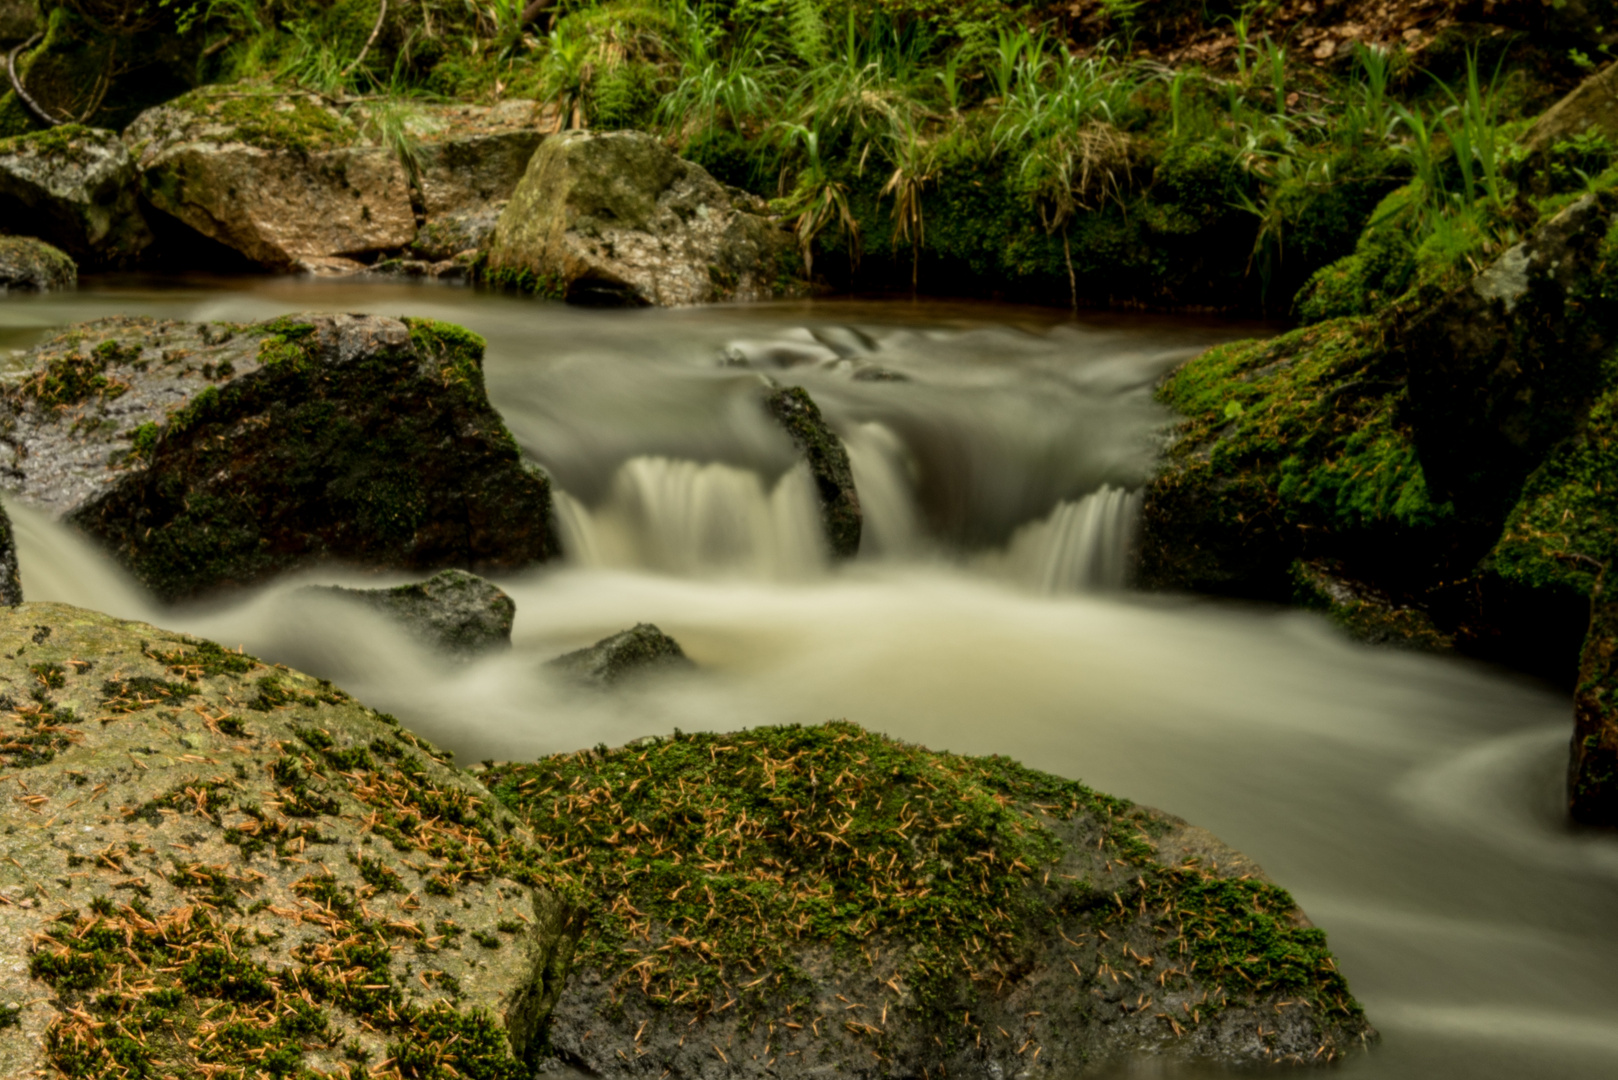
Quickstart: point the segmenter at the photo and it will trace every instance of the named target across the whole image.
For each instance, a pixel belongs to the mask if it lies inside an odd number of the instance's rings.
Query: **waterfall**
[[[860,551],[861,556],[895,558],[915,555],[923,548],[923,530],[914,496],[916,466],[902,440],[888,426],[875,422],[855,424],[843,440],[860,501],[863,520]]]
[[[1076,501],[1062,501],[1047,518],[1025,525],[1012,536],[1003,553],[986,558],[989,570],[1031,588],[1052,594],[1122,588],[1127,582],[1131,549],[1142,502],[1142,493],[1106,485]]]
[[[563,548],[572,562],[588,568],[646,568],[687,576],[730,576],[768,580],[799,579],[816,575],[827,563],[818,500],[806,466],[791,468],[769,491],[757,473],[727,465],[638,456],[624,463],[615,474],[605,501],[591,508],[558,489],[554,495]]]

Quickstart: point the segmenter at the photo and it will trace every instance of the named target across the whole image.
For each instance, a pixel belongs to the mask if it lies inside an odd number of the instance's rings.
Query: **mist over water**
[[[1071,324],[1012,308],[852,304],[623,313],[587,312],[444,289],[243,280],[228,288],[156,292],[126,288],[0,305],[1,335],[21,348],[37,328],[114,312],[242,320],[313,309],[425,315],[459,321],[489,338],[489,393],[527,453],[553,473],[566,561],[499,581],[519,606],[511,651],[466,665],[427,655],[373,613],[297,589],[310,581],[381,585],[397,580],[333,566],[199,607],[160,609],[90,544],[11,502],[27,598],[62,600],[203,635],[330,678],[468,760],[525,758],[672,730],[717,730],[839,717],[943,750],[1003,754],[1186,817],[1256,858],[1320,924],[1384,1042],[1338,1071],[1375,1078],[1596,1078],[1618,1074],[1618,841],[1563,826],[1560,802],[1570,703],[1537,685],[1464,662],[1358,647],[1312,615],[1124,592],[1125,562],[1163,413],[1149,400],[1152,382],[1181,358],[1237,330],[1153,318]],[[806,385],[848,445],[866,519],[859,558],[834,566],[819,539],[813,485],[756,403],[764,379]],[[644,620],[678,638],[699,669],[607,695],[582,693],[548,679],[542,661]],[[1217,1072],[1144,1061],[1096,1075],[1215,1076]]]

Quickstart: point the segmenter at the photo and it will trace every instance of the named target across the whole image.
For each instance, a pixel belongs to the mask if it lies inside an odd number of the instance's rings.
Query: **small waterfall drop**
[[[791,469],[769,490],[755,472],[728,465],[636,456],[619,467],[604,503],[592,508],[558,490],[554,494],[564,553],[576,564],[590,568],[643,568],[690,576],[729,576],[768,580],[809,578],[824,569],[826,557],[814,484],[805,465]]]
[[[893,558],[916,555],[923,547],[923,528],[915,502],[915,464],[901,439],[889,428],[881,423],[867,422],[854,426],[843,439],[860,501],[863,520],[860,551],[861,556]]]
[[[1123,588],[1127,583],[1131,549],[1143,500],[1142,493],[1106,485],[1076,501],[1061,501],[1047,518],[1022,526],[1011,538],[1003,553],[986,558],[989,570],[1038,591],[1055,594]]]

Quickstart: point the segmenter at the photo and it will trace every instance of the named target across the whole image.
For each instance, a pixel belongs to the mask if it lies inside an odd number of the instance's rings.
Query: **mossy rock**
[[[93,268],[127,266],[148,247],[153,238],[137,204],[138,187],[134,163],[116,132],[70,125],[32,134],[0,139],[0,216],[9,231],[36,236]]]
[[[78,269],[73,260],[60,250],[42,241],[28,237],[0,236],[0,287],[6,290],[55,291],[75,288],[78,280]]]
[[[765,219],[736,207],[729,192],[697,165],[679,158],[653,137],[639,132],[571,132],[548,138],[535,153],[522,180],[502,214],[482,272],[485,282],[588,304],[681,306],[727,300],[766,299],[794,291],[792,245],[787,234]]]
[[[353,121],[315,95],[247,84],[199,89],[141,114],[125,133],[140,169],[141,193],[152,206],[199,233],[272,270],[294,270],[334,256],[347,257],[403,248],[414,238],[416,227],[407,172],[395,150],[366,140]]]
[[[490,768],[479,776],[545,838],[554,888],[586,905],[588,929],[549,1028],[549,1047],[565,1060],[606,1078],[676,1075],[776,1076],[1072,1075],[1084,1065],[1135,1052],[1247,1062],[1320,1060],[1340,1056],[1373,1035],[1326,948],[1325,937],[1253,863],[1186,823],[1009,761],[933,752],[840,723],[673,737]]]
[[[7,483],[14,493],[95,537],[158,596],[168,601],[255,582],[298,565],[329,558],[396,570],[515,568],[546,559],[559,551],[552,529],[548,479],[526,463],[483,391],[481,338],[446,323],[362,316],[309,315],[244,326],[114,318],[77,326],[35,347],[7,378],[0,405],[11,443]]]
[[[0,612],[2,765],[16,793],[0,809],[0,1009],[20,1007],[0,1043],[0,1067],[17,1076],[49,1067],[66,1076],[143,1075],[199,1077],[242,1068],[281,1076],[395,1062],[410,1075],[424,1062],[484,1080],[517,1080],[562,982],[576,935],[573,908],[539,883],[536,838],[444,754],[326,683],[212,644],[64,605],[28,604]]]

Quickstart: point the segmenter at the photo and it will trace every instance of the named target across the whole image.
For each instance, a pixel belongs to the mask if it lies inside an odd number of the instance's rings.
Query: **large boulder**
[[[1410,418],[1428,488],[1441,499],[1452,499],[1463,515],[1483,517],[1496,529],[1517,496],[1522,481],[1551,448],[1578,429],[1601,387],[1603,361],[1617,338],[1618,304],[1599,287],[1600,270],[1618,251],[1605,241],[1618,208],[1618,194],[1606,192],[1583,197],[1502,254],[1467,284],[1396,319],[1392,352],[1408,370]]]
[[[565,1060],[601,1077],[951,1077],[1073,1075],[1116,1054],[1204,1057],[1231,1063],[1318,1062],[1342,1056],[1374,1036],[1326,947],[1325,936],[1259,868],[1199,828],[1006,760],[935,753],[840,723],[655,739],[484,770],[479,778],[553,844],[546,857],[587,899],[590,929],[550,1021],[549,1046]]]
[[[547,135],[558,129],[555,107],[517,98],[488,106],[460,104],[424,106],[418,118],[410,124],[422,208],[429,221],[448,215],[505,203],[513,195],[527,170],[529,162]]]
[[[0,1021],[0,1068],[8,1075],[212,1075],[217,1072],[332,1073],[386,1062],[431,1061],[448,1076],[516,1078],[564,979],[576,932],[573,911],[538,880],[536,838],[444,754],[325,682],[201,641],[63,605],[28,604],[0,612],[0,676],[8,686],[0,764],[18,794],[0,804]]]
[[[388,616],[424,644],[455,657],[465,657],[509,647],[516,608],[511,597],[492,583],[460,569],[447,569],[422,582],[384,589],[357,589],[334,586],[312,586],[308,591],[364,606]]]
[[[28,237],[0,236],[0,292],[12,290],[54,291],[76,287],[79,270],[72,259],[56,248],[42,241]]]
[[[824,418],[808,392],[801,387],[790,386],[769,389],[764,398],[765,410],[787,433],[808,467],[820,501],[823,530],[831,553],[838,558],[852,558],[859,550],[863,517],[846,449]]]
[[[643,623],[610,636],[588,647],[548,660],[547,665],[574,680],[599,689],[609,688],[626,679],[660,670],[689,669],[692,665],[679,644],[655,625]]]
[[[363,316],[307,315],[253,325],[207,324],[116,318],[81,325],[34,348],[7,374],[0,414],[6,442],[0,484],[101,541],[160,598],[173,600],[225,586],[248,584],[299,564],[327,559],[400,570],[511,568],[546,559],[558,551],[551,529],[548,480],[522,461],[518,448],[483,392],[481,338],[444,323]]]
[[[138,207],[136,175],[131,156],[116,133],[72,125],[0,140],[0,230],[38,237],[63,250],[88,266],[115,267],[129,264],[151,243],[152,237]]]
[[[395,150],[367,141],[355,123],[316,95],[232,86],[201,88],[141,114],[124,133],[139,168],[142,193],[152,206],[199,233],[270,269],[285,270],[353,266],[352,258],[407,245],[416,233],[408,175]]]
[[[607,133],[571,132],[548,138],[533,157],[523,179],[501,217],[488,256],[485,273],[491,283],[518,287],[580,303],[679,306],[730,300],[754,300],[774,297],[790,286],[795,263],[790,238],[762,216],[744,209],[727,189],[697,165],[680,159],[649,134],[628,131]]]

